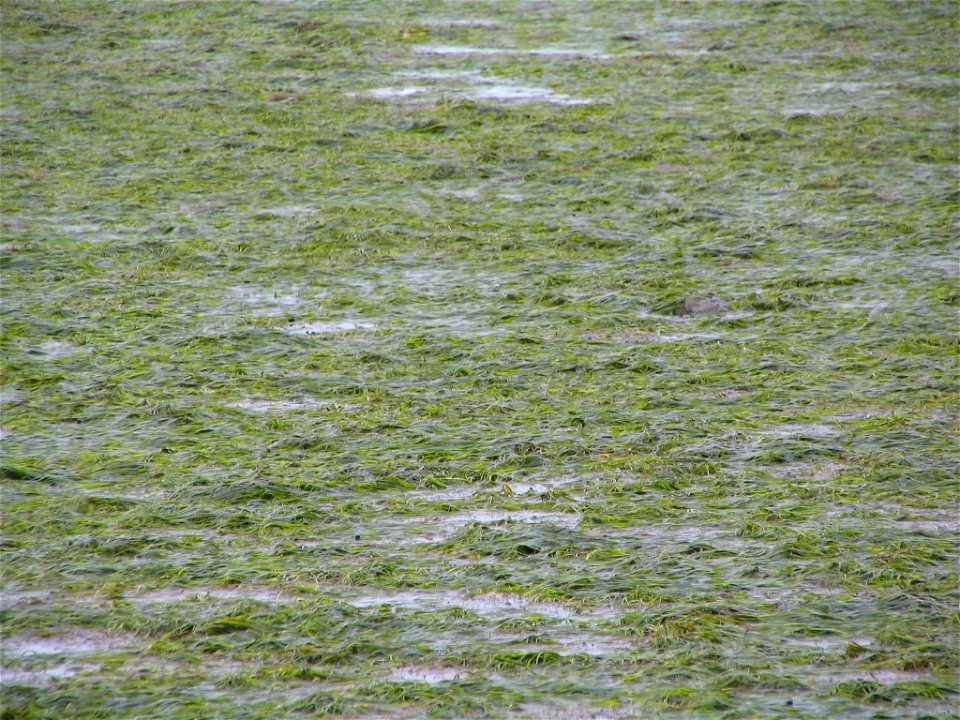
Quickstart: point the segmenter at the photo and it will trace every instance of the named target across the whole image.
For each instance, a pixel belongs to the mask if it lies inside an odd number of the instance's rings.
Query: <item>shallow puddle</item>
[[[577,483],[577,479],[568,478],[563,479],[549,480],[530,482],[509,482],[505,483],[512,493],[519,495],[533,494],[538,495],[546,494],[559,487],[570,484]]]
[[[758,434],[762,436],[791,437],[803,436],[812,437],[821,437],[839,434],[842,431],[838,427],[821,423],[786,423],[773,427],[760,430]]]
[[[481,18],[464,18],[450,19],[436,18],[434,19],[425,19],[418,21],[422,24],[431,27],[472,27],[493,28],[500,27],[500,23],[496,20]]]
[[[379,98],[400,98],[409,97],[429,92],[430,88],[419,86],[409,86],[397,88],[377,88],[367,91],[371,96]]]
[[[669,343],[684,342],[692,340],[718,340],[724,337],[721,333],[689,333],[667,334],[658,333],[651,333],[646,339],[651,342],[658,342]]]
[[[339,321],[321,321],[298,323],[283,329],[284,331],[294,335],[302,336],[306,336],[318,334],[329,334],[348,331],[374,329],[375,327],[374,323],[368,321],[356,320],[343,320]]]
[[[810,668],[809,672],[804,674],[804,678],[808,678],[814,683],[820,685],[856,681],[865,681],[878,683],[884,685],[906,682],[934,681],[933,674],[917,671],[911,671],[888,669],[875,669],[854,671],[826,672],[821,668]]]
[[[233,296],[219,312],[225,316],[235,315],[238,308],[235,303],[239,301],[243,306],[247,306],[249,312],[257,316],[276,317],[300,305],[321,299],[325,294],[316,292],[306,297],[302,295],[297,287],[291,287],[279,289],[271,289],[258,286],[241,286],[229,287],[229,292]]]
[[[441,88],[430,88],[416,85],[393,88],[388,87],[372,89],[367,93],[373,97],[385,99],[400,98],[410,98],[431,93],[440,93],[475,100],[487,100],[518,103],[531,102],[542,102],[561,105],[581,105],[590,104],[594,101],[587,99],[579,99],[544,88],[517,85],[483,78],[473,77],[477,83],[464,89],[452,90],[445,90]]]
[[[746,594],[751,600],[778,604],[784,606],[790,605],[813,598],[826,597],[839,597],[851,595],[852,592],[841,587],[806,583],[797,585],[786,586],[780,585],[768,587],[751,587],[746,589]]]
[[[516,713],[512,713],[506,716],[518,720],[626,720],[630,718],[648,717],[636,714],[636,710],[624,705],[612,708],[600,708],[592,704],[568,702],[550,704],[549,703],[523,703]]]
[[[300,299],[295,289],[288,291],[272,291],[262,288],[250,288],[236,287],[231,290],[236,293],[243,302],[253,305],[270,305],[293,306],[299,304]]]
[[[476,55],[485,56],[508,55],[522,55],[556,57],[570,57],[596,59],[609,59],[613,56],[595,49],[587,48],[553,47],[547,47],[531,49],[501,48],[437,45],[415,46],[414,51],[421,54],[442,55]]]
[[[308,205],[293,204],[289,205],[277,206],[264,208],[256,211],[255,215],[264,215],[278,217],[293,217],[316,214],[319,211],[314,207]]]
[[[786,465],[770,469],[771,474],[789,480],[799,480],[822,481],[833,479],[849,468],[839,463],[825,463],[823,464],[800,464]]]
[[[172,603],[188,601],[194,601],[201,602],[206,600],[227,601],[233,601],[252,600],[265,603],[287,603],[296,602],[299,598],[288,595],[275,588],[259,586],[240,586],[223,588],[196,588],[176,587],[157,589],[124,596],[126,601],[137,604]]]
[[[721,549],[733,550],[755,545],[757,541],[737,537],[736,529],[705,525],[650,524],[638,526],[621,528],[595,528],[588,530],[589,534],[597,536],[633,539],[643,545],[657,546],[671,544],[705,544]]]
[[[25,393],[20,389],[14,386],[3,386],[0,390],[0,404],[12,404],[20,402],[26,397]]]
[[[613,655],[620,655],[628,652],[633,648],[633,644],[628,639],[621,637],[606,637],[588,634],[580,634],[575,636],[552,638],[551,642],[560,645],[559,649],[545,645],[543,649],[553,649],[561,655],[573,655],[580,654],[595,657],[603,657]]]
[[[825,636],[821,637],[785,638],[785,644],[796,646],[806,647],[819,650],[826,652],[838,652],[842,651],[850,644],[858,645],[862,647],[871,647],[875,642],[873,638],[866,636],[861,636],[848,638],[837,636]]]
[[[453,668],[421,666],[404,666],[394,670],[390,677],[391,682],[412,682],[434,684],[460,679],[468,676],[467,672]]]
[[[363,608],[385,605],[393,607],[421,610],[434,610],[446,608],[461,608],[482,615],[494,615],[537,614],[557,618],[569,618],[576,614],[574,610],[557,603],[531,601],[521,596],[504,593],[492,593],[484,595],[469,596],[456,591],[432,590],[378,591],[368,588],[356,588],[353,594],[346,598],[338,598],[344,603]]]
[[[66,342],[51,340],[47,340],[35,347],[31,352],[40,356],[47,360],[53,360],[83,351],[84,349]]]
[[[420,499],[432,501],[457,500],[465,499],[479,493],[492,490],[492,487],[482,486],[465,485],[463,486],[455,486],[444,488],[414,490],[401,493],[403,498]]]
[[[438,542],[449,538],[465,525],[473,522],[488,524],[504,522],[535,523],[548,523],[575,530],[581,521],[579,514],[526,510],[472,510],[452,514],[447,516],[405,518],[402,524],[430,524],[435,530],[428,535],[410,539],[415,543]]]
[[[291,410],[298,410],[316,408],[328,406],[335,404],[331,401],[312,400],[290,401],[285,401],[279,400],[275,401],[246,399],[229,403],[225,406],[245,410],[256,413],[281,412]]]
[[[591,104],[591,100],[574,98],[568,95],[556,93],[550,89],[504,84],[486,84],[476,86],[464,94],[467,98],[478,100],[493,100],[519,102],[533,102],[538,101],[564,105],[582,105]]]
[[[4,686],[15,685],[26,685],[40,687],[46,686],[61,680],[85,673],[98,672],[102,666],[95,663],[82,663],[70,662],[68,663],[61,663],[41,668],[5,667],[0,668],[0,685]]]
[[[128,650],[136,645],[131,636],[86,630],[78,630],[60,634],[45,636],[12,635],[4,638],[1,652],[5,658],[25,658],[35,656],[79,656]]]

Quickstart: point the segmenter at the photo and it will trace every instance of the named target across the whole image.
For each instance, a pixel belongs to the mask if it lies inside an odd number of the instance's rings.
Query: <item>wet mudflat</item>
[[[0,673],[4,717],[457,718],[957,718],[956,316],[958,296],[955,3],[313,3],[54,3],[1,0],[4,180],[0,208],[3,507]]]

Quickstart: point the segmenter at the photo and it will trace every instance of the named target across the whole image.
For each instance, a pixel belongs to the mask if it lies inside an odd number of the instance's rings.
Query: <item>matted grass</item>
[[[946,2],[569,3],[54,2],[2,0],[3,624],[2,718],[652,718],[945,718],[958,716],[957,575],[957,4]]]

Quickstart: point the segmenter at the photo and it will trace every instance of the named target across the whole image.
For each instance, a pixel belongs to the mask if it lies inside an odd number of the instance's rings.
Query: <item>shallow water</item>
[[[617,57],[594,48],[554,47],[550,46],[546,47],[527,49],[441,45],[426,45],[414,47],[414,52],[421,54],[436,55],[449,55],[453,56],[466,55],[491,56],[506,55],[552,57],[579,58],[586,59],[605,60]]]
[[[245,399],[230,403],[226,406],[245,410],[256,413],[281,412],[292,410],[308,409],[322,407],[331,405],[334,401],[322,400],[301,400],[295,401]]]
[[[25,685],[43,687],[64,679],[70,678],[83,673],[94,673],[100,670],[102,666],[96,663],[86,663],[69,662],[55,664],[40,668],[36,667],[12,667],[8,666],[0,667],[0,686],[19,685]]]
[[[364,330],[373,329],[376,327],[374,323],[368,321],[358,320],[341,320],[339,321],[316,321],[299,323],[283,328],[284,331],[294,335],[305,336],[343,332],[358,330]]]
[[[450,668],[423,666],[404,666],[394,670],[390,677],[391,681],[402,682],[413,682],[433,684],[464,678],[469,675],[465,671],[454,668]]]
[[[521,596],[504,593],[492,593],[484,595],[467,595],[461,592],[449,590],[430,590],[376,591],[370,588],[357,588],[348,596],[336,599],[354,606],[366,608],[387,605],[394,607],[421,610],[434,610],[444,608],[460,608],[482,615],[505,616],[520,614],[537,614],[557,618],[569,618],[576,615],[576,611],[558,603],[538,602],[529,600]]]
[[[225,601],[242,600],[253,600],[266,603],[285,603],[294,602],[301,598],[288,595],[276,588],[253,586],[238,586],[236,587],[174,587],[162,589],[157,589],[125,596],[126,601],[137,604],[170,603],[189,601],[201,602],[207,600]]]
[[[69,632],[45,636],[9,635],[4,638],[2,653],[5,658],[25,658],[33,656],[82,656],[105,652],[112,652],[133,648],[136,644],[133,636],[89,630],[74,630]]]

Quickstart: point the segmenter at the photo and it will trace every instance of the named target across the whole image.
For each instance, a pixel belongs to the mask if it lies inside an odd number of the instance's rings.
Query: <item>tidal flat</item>
[[[2,539],[0,678],[1,719],[121,718],[631,720],[960,718],[958,706],[958,240],[958,4],[954,2],[482,2],[151,2],[0,0],[2,186],[0,190]]]

